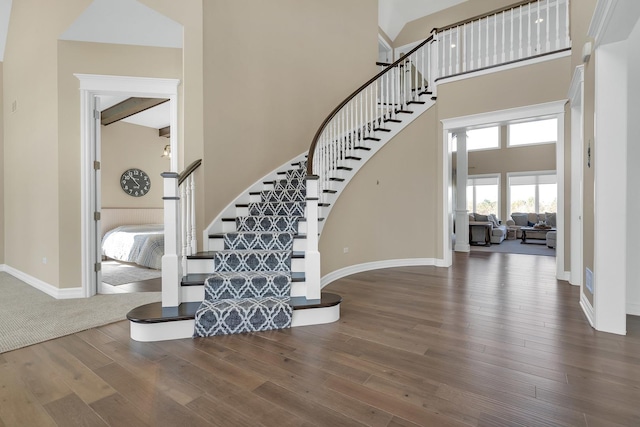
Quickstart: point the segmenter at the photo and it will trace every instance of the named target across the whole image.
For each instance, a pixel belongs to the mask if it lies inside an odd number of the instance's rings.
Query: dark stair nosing
[[[382,140],[380,138],[370,137],[364,137],[363,140],[367,140],[378,141]],[[358,147],[353,147],[356,148],[360,148]]]
[[[224,239],[226,233],[213,233],[208,235],[208,238],[213,239]],[[302,233],[298,233],[300,234],[294,234],[293,238],[296,239],[305,239],[307,238],[306,234]]]
[[[335,190],[326,189],[322,191],[324,192],[323,193],[329,194],[333,194],[337,193],[337,190]]]
[[[437,100],[437,96],[433,96],[432,98],[431,96],[431,100],[436,101]]]
[[[213,273],[192,273],[182,277],[181,286],[204,286],[205,280]],[[291,272],[291,282],[304,282],[306,279],[304,272]]]
[[[191,255],[187,255],[187,259],[193,260],[200,259],[213,259],[216,253],[221,251],[204,251]],[[305,258],[305,251],[292,251],[292,258]],[[323,220],[319,218],[319,221]]]
[[[424,104],[427,102],[421,101],[408,101],[407,104]]]
[[[238,208],[248,208],[249,206],[249,204],[236,204],[235,207]]]
[[[402,123],[402,121],[398,119],[385,119],[384,122],[401,123]]]
[[[377,127],[378,128],[374,128],[374,131],[391,132],[391,129],[389,129]]]
[[[355,160],[359,161],[363,159],[362,158],[354,156],[347,156],[343,158],[346,160]]]
[[[353,170],[353,168],[345,166],[339,166],[335,169],[338,170],[344,170],[349,171]]]
[[[222,218],[221,221],[224,222],[235,222],[236,220],[236,218]]]
[[[176,307],[162,307],[162,302],[156,302],[136,307],[127,313],[127,319],[132,322],[136,323],[147,324],[162,323],[176,321],[191,320],[195,319],[195,314],[201,303],[199,302],[185,302]],[[309,300],[304,297],[291,297],[290,304],[294,310],[335,307],[342,302],[342,297],[337,294],[322,292],[320,300]]]
[[[371,149],[372,148],[361,146],[358,146],[354,147],[354,150],[361,150],[370,151]]]
[[[344,182],[345,180],[346,179],[335,177],[331,177],[330,176],[329,181]]]
[[[321,207],[328,207],[332,205],[329,203],[318,203],[318,206]]]

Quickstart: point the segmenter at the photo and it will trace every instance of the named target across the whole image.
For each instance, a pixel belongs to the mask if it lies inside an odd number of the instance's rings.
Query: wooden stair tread
[[[176,307],[162,307],[161,301],[140,306],[133,309],[127,313],[127,319],[132,322],[148,324],[188,320],[194,320],[196,312],[201,302],[190,302],[182,303]],[[294,310],[298,310],[318,308],[325,308],[335,306],[341,303],[342,297],[337,294],[322,292],[320,300],[308,300],[304,297],[292,297],[290,303]]]

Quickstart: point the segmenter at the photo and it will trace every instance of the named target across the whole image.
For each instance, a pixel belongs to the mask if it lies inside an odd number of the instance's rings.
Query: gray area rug
[[[157,278],[161,277],[161,270],[150,269],[130,264],[125,264],[112,261],[102,262],[102,282],[115,286]]]
[[[0,299],[0,353],[5,352],[103,325],[126,319],[126,314],[132,309],[141,305],[161,301],[161,292],[156,292],[98,295],[88,298],[58,300],[36,289],[5,272],[0,272],[0,291],[2,295]]]
[[[499,244],[493,244],[490,246],[479,246],[471,245],[471,251],[492,252],[504,253],[527,254],[531,255],[556,256],[556,249],[548,248],[545,243],[532,243],[522,244],[520,239],[514,240],[505,240]],[[544,242],[544,240],[540,240],[540,242]]]

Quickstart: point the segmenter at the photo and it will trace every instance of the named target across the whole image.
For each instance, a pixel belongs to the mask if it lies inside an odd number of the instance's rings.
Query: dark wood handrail
[[[308,153],[307,164],[307,175],[313,175],[313,159],[315,150],[319,139],[323,131],[327,125],[344,106],[361,92],[400,63],[404,61],[412,54],[425,45],[433,40],[433,36],[429,36],[428,38],[401,57],[383,70],[357,89],[337,106],[327,117],[323,122],[317,131],[313,139]]]
[[[178,185],[183,184],[181,183],[189,177],[201,164],[202,163],[202,159],[198,159],[190,164],[182,173],[180,173],[178,180]]]
[[[540,0],[524,0],[505,7],[501,8],[479,15],[442,27],[438,28],[433,28],[431,33],[435,33],[445,31],[449,29],[457,27],[461,25],[485,18],[499,13],[505,11],[509,10],[532,3],[536,3]]]

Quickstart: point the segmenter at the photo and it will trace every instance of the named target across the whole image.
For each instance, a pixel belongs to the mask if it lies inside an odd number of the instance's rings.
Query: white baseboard
[[[4,264],[0,264],[0,272],[4,272],[6,271],[6,267],[8,267]]]
[[[626,306],[626,313],[629,315],[640,316],[640,303],[635,303],[627,302]]]
[[[444,260],[432,258],[411,258],[409,259],[401,259],[377,261],[349,266],[332,272],[326,275],[321,278],[321,287],[323,288],[334,281],[347,276],[358,273],[368,271],[387,268],[414,266],[427,266],[448,267]]]
[[[2,265],[2,271],[6,272],[16,278],[56,299],[65,299],[84,298],[85,296],[82,287],[60,289],[52,285],[7,265]]]
[[[591,304],[583,293],[581,291],[580,301],[580,305],[582,308],[587,318],[587,319],[592,327],[595,328],[595,320],[593,308]]]
[[[571,278],[571,273],[567,271],[565,271],[563,272],[558,274],[556,278],[558,279],[556,280],[561,280],[569,282]]]

